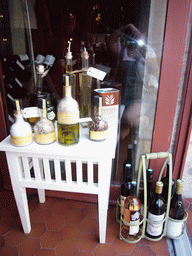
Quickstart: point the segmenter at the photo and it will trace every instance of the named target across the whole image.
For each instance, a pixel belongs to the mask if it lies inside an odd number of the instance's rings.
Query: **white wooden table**
[[[36,188],[38,192],[39,200],[41,203],[45,203],[45,190],[53,190],[60,191],[77,192],[91,194],[98,194],[99,233],[100,243],[105,243],[106,239],[107,211],[108,209],[112,162],[115,156],[116,142],[116,135],[113,131],[109,132],[108,139],[102,142],[94,142],[89,140],[88,135],[88,128],[80,130],[80,141],[77,145],[67,147],[60,145],[57,141],[49,145],[38,145],[35,141],[30,145],[23,147],[16,147],[11,144],[10,135],[0,143],[0,151],[5,151],[13,190],[21,221],[23,227],[24,233],[30,233],[31,229],[26,191],[26,188]],[[98,183],[94,182],[93,168],[94,164],[98,164]],[[83,182],[82,166],[85,162],[87,165],[87,181]],[[71,163],[75,163],[76,167],[76,180],[72,181],[72,172]],[[61,162],[63,162],[65,166],[65,180],[62,179],[61,174]],[[54,167],[51,171],[50,162],[54,163]],[[33,165],[34,175],[31,175],[31,168]],[[54,170],[54,180],[51,175],[51,174]]]

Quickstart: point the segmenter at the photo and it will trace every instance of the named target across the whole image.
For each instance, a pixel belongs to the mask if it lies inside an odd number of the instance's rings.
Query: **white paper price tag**
[[[98,69],[91,67],[90,67],[87,72],[87,76],[88,75],[94,78],[98,79],[102,81],[106,75],[107,73]]]

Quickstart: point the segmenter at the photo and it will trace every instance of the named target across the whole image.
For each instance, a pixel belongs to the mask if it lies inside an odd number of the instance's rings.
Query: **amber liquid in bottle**
[[[139,227],[140,217],[140,213],[141,203],[139,198],[136,194],[137,187],[137,183],[136,181],[132,181],[131,184],[131,194],[125,199],[124,206],[124,215],[123,219],[128,223],[133,224],[137,224],[139,225],[131,226],[127,225],[124,221],[123,224],[123,226],[121,232],[121,236],[126,239],[131,240],[137,240],[141,233]]]

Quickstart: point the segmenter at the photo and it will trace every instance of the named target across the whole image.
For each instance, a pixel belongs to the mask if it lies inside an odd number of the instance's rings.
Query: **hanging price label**
[[[107,73],[98,69],[91,67],[90,67],[87,72],[87,76],[88,75],[101,81],[103,81],[103,80],[105,77]]]

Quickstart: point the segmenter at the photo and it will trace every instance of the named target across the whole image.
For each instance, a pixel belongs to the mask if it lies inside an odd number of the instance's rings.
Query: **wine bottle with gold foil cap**
[[[64,96],[60,101],[57,106],[57,120],[58,138],[58,142],[62,145],[68,146],[77,144],[79,141],[79,106],[77,101],[72,97],[71,92],[70,75],[65,75],[64,77],[63,75],[64,92]]]
[[[163,227],[164,225],[163,221],[165,216],[165,208],[166,206],[165,201],[162,196],[163,183],[161,181],[157,181],[156,184],[156,186],[155,193],[148,210],[148,220],[152,221],[154,223],[147,222],[146,229],[146,236],[150,238],[158,238],[162,235],[163,231]]]
[[[173,237],[177,237],[181,235],[183,226],[183,222],[181,221],[173,221],[176,220],[182,220],[184,217],[185,212],[184,205],[182,198],[183,182],[183,180],[179,179],[178,179],[176,183],[176,192],[174,196],[171,201],[170,208],[169,216],[170,218],[168,219],[166,235]]]

